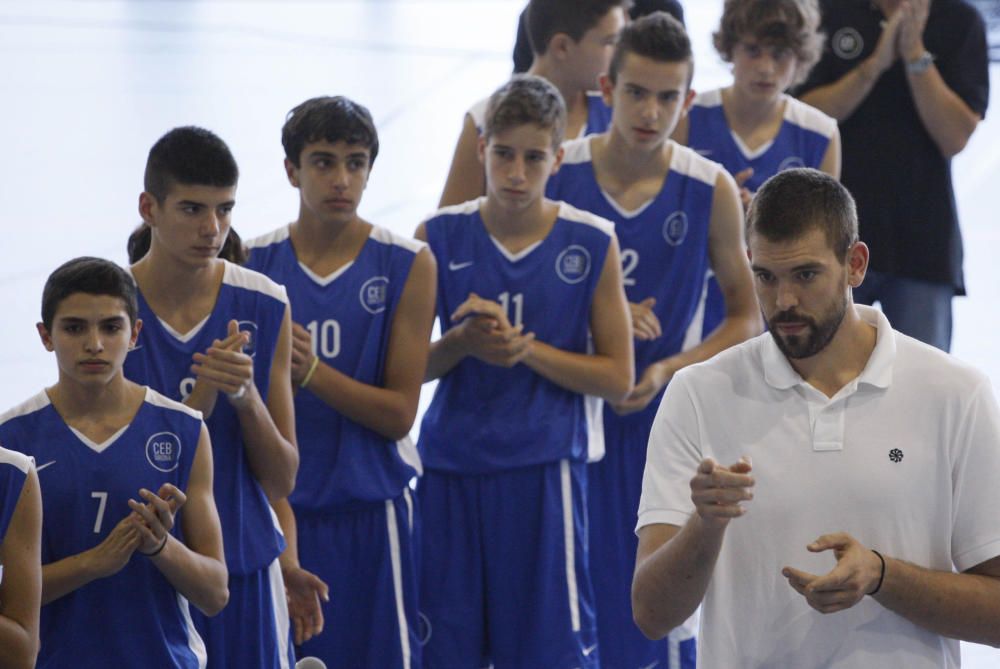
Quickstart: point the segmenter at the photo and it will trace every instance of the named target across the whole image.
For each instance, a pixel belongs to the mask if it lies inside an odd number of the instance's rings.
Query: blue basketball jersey
[[[415,256],[426,244],[395,235],[384,228],[375,227],[355,259],[329,276],[321,277],[299,262],[289,236],[288,225],[248,243],[251,253],[247,266],[266,275],[286,287],[295,320],[312,333],[313,352],[326,364],[363,383],[379,386],[384,385],[385,365],[394,317]],[[398,497],[421,465],[410,437],[395,443],[342,415],[307,389],[298,391],[295,401],[296,423],[300,462],[296,486],[289,500],[296,509],[322,510],[356,501],[378,501]]]
[[[580,138],[589,135],[603,133],[610,126],[612,114],[612,108],[606,105],[600,92],[596,91],[591,91],[586,93],[587,97],[588,116],[586,125],[581,129]],[[489,98],[484,98],[471,107],[467,112],[473,120],[479,134],[482,135],[484,129],[486,112]]]
[[[733,175],[747,168],[754,168],[754,175],[743,185],[754,192],[770,177],[782,170],[797,167],[819,167],[837,128],[836,121],[817,109],[789,96],[784,96],[784,117],[778,133],[773,140],[751,151],[736,134],[732,132],[726,120],[722,104],[721,89],[703,93],[697,96],[689,113],[688,146],[709,159],[722,164]]]
[[[472,293],[503,304],[512,325],[521,324],[540,341],[567,351],[586,354],[589,346],[589,327],[593,297],[614,232],[609,222],[560,202],[558,217],[546,238],[514,255],[488,233],[479,212],[482,198],[442,209],[425,222],[428,241],[438,263],[437,313],[443,334],[454,326],[449,317]],[[591,448],[603,448],[602,435],[592,431],[597,404],[538,375],[522,363],[508,369],[490,365],[468,356],[441,378],[422,423],[419,446],[427,468],[458,473],[483,473],[565,460],[586,461]]]
[[[156,492],[165,482],[186,490],[202,426],[201,414],[146,388],[145,400],[130,423],[99,445],[66,424],[50,402],[44,391],[0,416],[0,442],[35,458],[42,493],[43,519],[41,562],[46,565],[90,549],[102,542],[119,522],[131,513],[127,499],[142,501],[138,491],[141,487]],[[134,553],[124,568],[112,577],[97,579],[41,608],[39,668],[81,667],[96,668],[138,666],[192,669],[205,666],[205,648],[191,621],[188,603],[146,557]],[[179,535],[183,507],[179,512],[173,533]]]
[[[2,544],[20,497],[32,461],[21,453],[0,447],[0,544]],[[2,582],[2,565],[0,565],[0,582]]]
[[[547,184],[546,196],[562,200],[613,222],[620,243],[626,294],[629,302],[638,303],[649,297],[656,298],[654,312],[660,321],[663,334],[655,340],[634,342],[637,379],[649,364],[679,352],[689,344],[701,340],[700,308],[705,272],[709,269],[708,236],[715,185],[721,166],[698,156],[693,150],[675,144],[662,190],[652,199],[633,211],[626,211],[600,187],[594,170],[590,148],[591,137],[566,142],[562,168]]]
[[[229,320],[237,319],[241,330],[251,335],[244,352],[254,357],[254,381],[262,397],[266,399],[269,386],[271,364],[287,303],[284,289],[259,273],[226,262],[222,284],[212,313],[188,333],[178,333],[158,318],[139,292],[139,313],[143,326],[135,348],[129,352],[124,367],[125,376],[136,382],[146,384],[176,401],[184,400],[194,387],[195,379],[190,370],[193,353],[206,351],[215,339],[226,339]],[[206,422],[212,441],[214,464],[214,493],[222,527],[227,565],[231,573],[248,574],[268,566],[284,548],[284,542],[264,492],[250,469],[238,416],[226,397],[220,394],[212,414]]]

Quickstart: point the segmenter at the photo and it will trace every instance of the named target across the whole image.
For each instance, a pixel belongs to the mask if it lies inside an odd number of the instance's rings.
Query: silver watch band
[[[909,74],[920,74],[928,70],[935,59],[934,55],[925,50],[919,57],[906,63],[906,69]]]

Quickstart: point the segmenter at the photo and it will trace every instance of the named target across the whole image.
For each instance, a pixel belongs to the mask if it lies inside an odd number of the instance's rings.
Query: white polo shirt
[[[780,574],[785,565],[823,575],[836,564],[832,552],[810,554],[805,546],[823,534],[844,531],[884,554],[934,569],[964,571],[1000,554],[1000,412],[986,376],[949,356],[893,330],[884,315],[870,307],[856,307],[864,320],[878,327],[877,344],[862,374],[831,398],[805,383],[766,333],[676,374],[669,385],[651,431],[637,528],[652,524],[684,525],[693,510],[689,484],[699,462],[709,456],[728,466],[744,455],[751,457],[756,485],[746,516],[731,521],[703,604],[698,666],[710,669],[773,667],[782,668],[930,669],[959,666],[959,643],[918,627],[867,597],[849,610],[825,616],[813,610]]]

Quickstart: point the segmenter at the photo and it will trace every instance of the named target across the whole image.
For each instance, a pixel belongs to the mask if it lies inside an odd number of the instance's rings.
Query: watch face
[[[927,70],[934,60],[934,56],[928,52],[925,51],[922,55],[913,61],[909,62],[906,67],[908,72],[918,74]]]

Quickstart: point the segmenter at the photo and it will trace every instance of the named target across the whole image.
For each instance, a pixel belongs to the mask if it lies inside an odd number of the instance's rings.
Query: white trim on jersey
[[[786,96],[786,102],[784,119],[797,126],[817,133],[827,138],[831,138],[837,130],[837,121],[820,110],[791,96]]]
[[[156,317],[158,321],[166,332],[182,343],[187,343],[196,336],[201,331],[212,315],[212,311],[199,322],[195,325],[186,333],[180,333],[159,316]]]
[[[603,418],[604,399],[596,396],[584,395],[585,418],[588,435],[587,463],[601,461],[606,453]]]
[[[589,225],[602,231],[610,237],[615,237],[614,224],[606,219],[584,210],[579,209],[564,201],[558,201],[559,209],[558,216],[568,221]]]
[[[182,403],[171,399],[165,396],[148,386],[146,386],[145,401],[155,406],[172,410],[179,411],[199,420],[203,420],[203,415],[201,411],[192,408]]]
[[[0,425],[12,419],[33,413],[46,407],[51,403],[46,391],[42,390],[21,403],[9,409],[0,416]]]
[[[720,164],[706,158],[688,147],[674,143],[670,166],[670,171],[692,178],[714,187],[720,172],[724,172],[725,168]]]
[[[700,344],[704,339],[703,335],[706,301],[709,283],[709,279],[715,275],[711,268],[706,273],[701,293],[696,310],[689,323],[681,346],[681,351],[686,351]]]
[[[34,459],[22,453],[10,450],[0,447],[0,464],[7,464],[13,466],[25,474],[34,466]]]
[[[393,499],[387,499],[385,503],[389,546],[398,626],[400,634],[400,644],[404,669],[410,669],[411,663],[411,651],[409,643],[409,629],[406,618],[402,585],[401,550],[398,525],[394,503]]]
[[[351,260],[327,276],[321,276],[308,267],[304,262],[296,261],[299,267],[312,281],[322,287],[326,287],[341,276],[351,268],[356,260]]]
[[[100,443],[95,442],[83,433],[67,423],[66,425],[73,434],[87,447],[99,454],[104,452],[108,448],[115,443],[120,436],[130,427],[131,421],[110,436],[104,441]]]
[[[545,238],[539,240],[531,244],[517,253],[512,252],[505,247],[502,243],[491,234],[487,235],[500,253],[509,261],[515,263],[523,259],[529,255],[542,244]]]
[[[480,196],[480,197],[458,204],[446,206],[438,209],[430,215],[426,216],[422,223],[424,223],[441,215],[467,215],[478,211],[480,207],[485,200],[487,196]]]
[[[232,286],[260,292],[276,299],[287,305],[288,303],[287,293],[284,286],[278,284],[266,276],[257,272],[224,260],[224,265],[223,283]]]
[[[578,589],[575,560],[575,533],[572,491],[572,482],[570,464],[568,460],[564,459],[560,461],[560,476],[564,532],[565,564],[572,632],[577,632],[581,630]]]
[[[291,669],[289,658],[290,649],[289,642],[290,620],[287,605],[287,598],[280,566],[279,560],[275,559],[269,566],[267,570],[271,593],[275,627],[276,642],[278,649],[280,669]]]
[[[568,140],[563,143],[562,147],[564,151],[562,162],[563,165],[576,164],[589,162],[592,160],[591,145],[590,144],[592,137],[581,138]]]
[[[373,224],[369,237],[378,242],[384,244],[398,246],[407,250],[415,254],[427,247],[427,243],[411,238],[402,236],[395,233],[386,228]]]
[[[284,241],[290,237],[290,224],[286,224],[270,232],[259,236],[245,242],[245,247],[250,249],[268,246]]]
[[[755,149],[751,149],[736,132],[730,129],[730,134],[739,151],[748,160],[754,160],[765,154],[774,144],[775,138],[772,138]]]
[[[420,455],[416,445],[408,433],[404,438],[397,441],[396,446],[399,455],[402,461],[415,469],[417,476],[422,476],[424,472]]]
[[[179,593],[176,594],[179,609],[183,620],[189,648],[197,660],[199,669],[205,669],[207,665],[207,650],[203,640],[194,624],[190,614],[190,606],[188,600]]]

